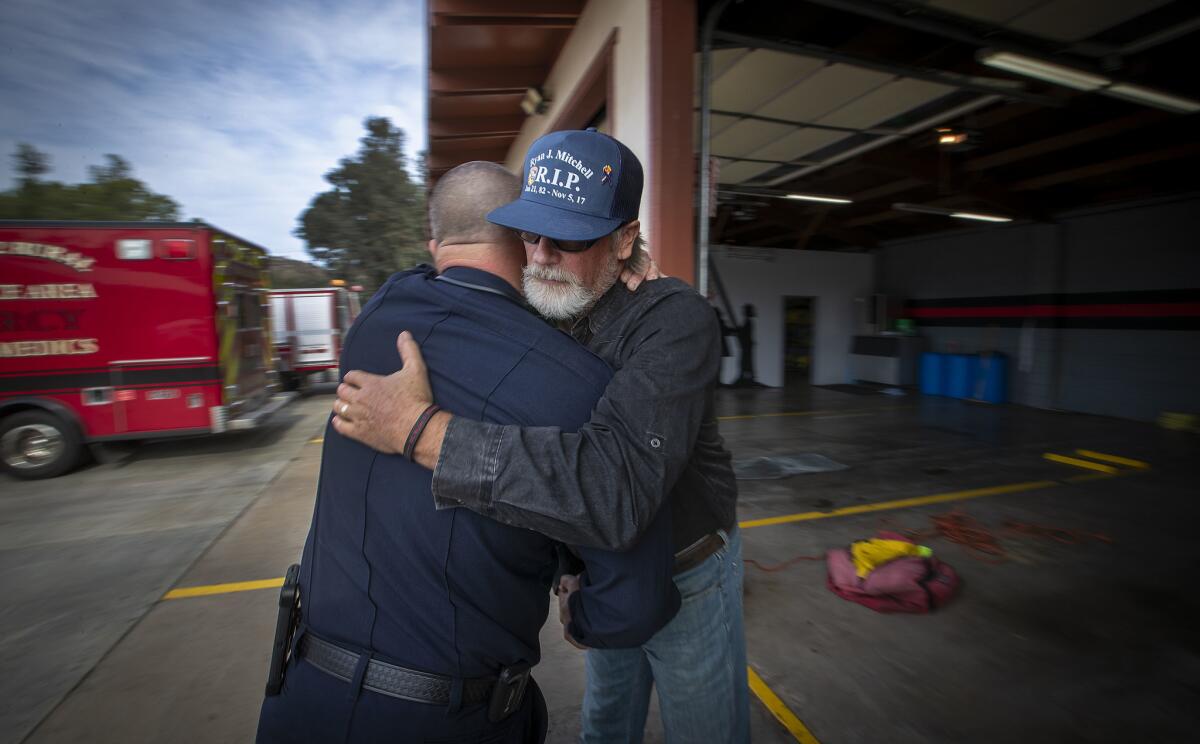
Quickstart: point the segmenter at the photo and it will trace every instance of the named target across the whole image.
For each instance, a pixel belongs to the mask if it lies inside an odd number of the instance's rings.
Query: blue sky
[[[88,166],[100,164],[105,153],[117,153],[132,163],[136,177],[180,203],[185,218],[199,217],[282,255],[308,260],[301,241],[291,235],[298,216],[314,195],[327,187],[321,176],[357,148],[364,117],[385,115],[408,133],[408,155],[425,148],[424,4],[422,0],[265,0],[258,3],[190,0],[71,0],[3,0],[0,4],[0,148],[4,156],[0,188],[12,187],[11,155],[17,142],[29,142],[51,155],[51,179],[74,183],[85,180]]]

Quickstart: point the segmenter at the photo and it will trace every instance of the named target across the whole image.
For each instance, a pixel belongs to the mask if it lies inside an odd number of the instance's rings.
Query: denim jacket
[[[571,330],[573,336],[617,370],[588,422],[576,434],[553,427],[520,427],[453,418],[446,432],[431,488],[438,509],[462,506],[507,524],[531,529],[569,544],[623,550],[633,546],[668,497],[672,500],[674,542],[677,550],[717,528],[731,529],[736,516],[736,484],[714,413],[714,393],[720,362],[720,333],[713,309],[700,295],[678,279],[667,278],[643,283],[633,293],[617,282]]]

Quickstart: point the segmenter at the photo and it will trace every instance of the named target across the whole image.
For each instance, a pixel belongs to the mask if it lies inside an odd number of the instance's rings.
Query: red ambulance
[[[222,432],[256,427],[294,396],[278,392],[269,325],[267,254],[264,249],[204,223],[4,221],[0,221],[0,467],[21,478],[51,477],[67,472],[80,461],[86,443]]]

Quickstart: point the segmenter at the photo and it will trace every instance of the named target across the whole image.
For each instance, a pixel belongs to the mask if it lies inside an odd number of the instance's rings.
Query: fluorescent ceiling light
[[[1001,223],[1006,222],[1011,222],[1012,218],[1000,216],[977,213],[963,212],[951,212],[948,216],[955,218],[980,221]]]
[[[985,50],[978,54],[978,60],[985,65],[1083,91],[1091,91],[1128,101],[1158,108],[1172,112],[1188,114],[1200,111],[1200,101],[1170,94],[1138,85],[1116,82],[1108,78],[1076,69],[1055,64],[1038,59],[1008,52],[994,52]]]
[[[838,197],[834,197],[803,194],[787,194],[785,198],[796,200],[836,204],[850,204],[853,200]]]
[[[1176,113],[1194,113],[1200,110],[1200,102],[1136,85],[1121,83],[1117,83],[1105,89],[1103,93],[1118,98],[1155,107]]]
[[[940,207],[906,203],[893,203],[892,208],[899,211],[942,216],[964,219],[999,223],[1004,222],[1011,222],[1013,218],[997,215],[962,211]]]
[[[1109,85],[1112,81],[1108,78],[1033,58],[1007,52],[990,52],[984,51],[978,58],[981,63],[991,67],[1019,74],[1083,91],[1095,91]]]

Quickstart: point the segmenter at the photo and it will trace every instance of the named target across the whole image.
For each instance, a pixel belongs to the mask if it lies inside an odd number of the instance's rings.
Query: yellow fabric
[[[864,578],[876,568],[897,558],[908,556],[930,556],[933,552],[927,547],[899,540],[875,538],[856,542],[851,545],[852,557],[858,578]]]

